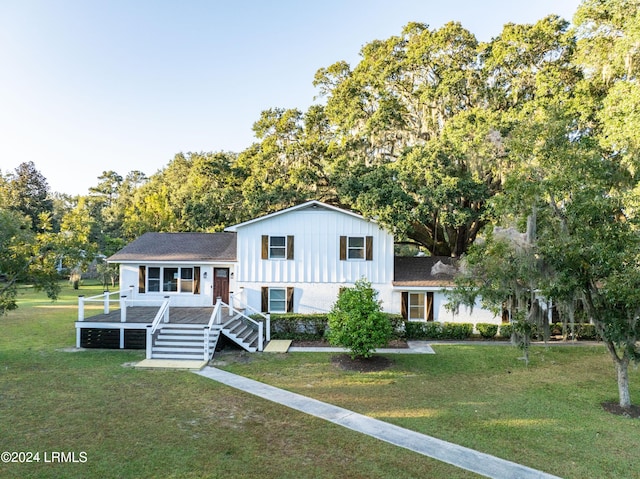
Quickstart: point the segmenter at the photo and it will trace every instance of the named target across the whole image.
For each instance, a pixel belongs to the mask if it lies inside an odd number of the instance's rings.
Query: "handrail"
[[[78,321],[84,321],[84,307],[86,302],[100,302],[104,304],[103,313],[108,315],[110,311],[110,303],[117,301],[122,304],[123,299],[128,297],[128,295],[133,296],[133,287],[129,288],[113,292],[105,291],[102,294],[89,297],[84,297],[84,295],[80,295],[78,299]],[[116,295],[120,296],[116,299],[111,299],[111,295]]]
[[[215,305],[214,309],[212,313],[209,321],[204,328],[204,360],[207,361],[211,360],[215,351],[210,351],[210,332],[212,327],[214,323],[219,322],[215,320],[220,317],[221,305],[223,304],[219,298]]]
[[[206,327],[211,328],[215,322],[216,323],[217,323],[216,319],[220,316],[221,309],[221,305],[224,304],[221,300],[218,300],[215,305],[209,321]]]
[[[160,307],[154,318],[153,322],[151,324],[151,334],[155,333],[156,330],[161,321],[165,316],[168,312],[170,301],[165,299]],[[166,319],[165,322],[169,322]]]
[[[230,316],[235,316],[235,313],[237,313],[241,316],[240,321],[250,321],[252,329],[257,329],[258,335],[258,351],[263,351],[264,347],[264,343],[265,337],[264,333],[265,331],[265,323],[260,321],[256,321],[232,306],[221,303],[229,308]],[[271,340],[270,339],[270,321],[269,316],[262,313],[257,313],[264,317],[267,325],[266,332],[267,330],[267,341]],[[253,309],[247,306],[243,304],[246,308]]]
[[[168,322],[169,307],[170,301],[165,299],[157,312],[152,323],[146,327],[146,358],[150,360],[152,356],[153,342],[153,337],[162,319],[165,318],[165,322]]]
[[[233,294],[231,303],[234,303],[236,301],[246,310],[250,310],[254,314],[261,316],[264,320],[264,323],[255,321],[251,319],[248,315],[241,313],[242,315],[258,325],[258,327],[260,338],[259,342],[262,343],[264,338],[268,342],[271,340],[270,335],[270,314],[261,312],[239,300],[237,300],[237,294]],[[231,310],[236,311],[231,305],[230,307]],[[264,331],[262,329],[264,325]]]

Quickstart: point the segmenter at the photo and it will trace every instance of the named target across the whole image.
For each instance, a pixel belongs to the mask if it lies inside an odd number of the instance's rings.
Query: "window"
[[[146,292],[174,292],[200,294],[199,287],[200,267],[149,267],[146,280]]]
[[[340,236],[340,260],[362,260],[371,261],[373,258],[373,236]]]
[[[283,259],[290,260],[294,259],[294,238],[292,235],[286,236],[274,236],[262,235],[261,250],[261,258],[265,260],[268,259]]]
[[[269,288],[269,312],[286,312],[286,288]]]
[[[147,291],[152,292],[160,292],[160,267],[150,267],[148,274],[148,284]]]
[[[347,252],[347,259],[365,259],[365,241],[364,237],[348,237]]]
[[[294,287],[269,287],[265,286],[261,288],[261,311],[264,312],[290,313],[294,311]]]
[[[180,292],[186,292],[190,293],[193,292],[194,281],[193,278],[193,268],[181,268],[180,275]]]
[[[269,259],[286,259],[286,236],[269,236]]]
[[[411,320],[424,320],[425,316],[425,296],[422,292],[421,294],[411,293],[409,296],[408,319]]]
[[[433,321],[434,319],[433,304],[434,292],[426,292],[412,293],[406,292],[402,294],[402,303],[401,308],[403,317],[410,321]]]
[[[168,292],[178,292],[178,268],[164,268],[163,273],[163,291]]]

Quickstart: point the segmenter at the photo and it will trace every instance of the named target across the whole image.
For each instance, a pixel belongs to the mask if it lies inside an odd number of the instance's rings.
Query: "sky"
[[[458,21],[482,42],[499,35],[505,23],[533,23],[551,13],[571,21],[580,0],[327,0],[321,1],[265,0],[0,0],[0,174],[12,173],[20,163],[31,161],[45,177],[52,192],[83,196],[103,172],[112,170],[123,176],[136,169],[150,176],[165,167],[178,152],[241,152],[256,141],[251,127],[268,108],[295,108],[305,111],[310,105],[322,102],[312,81],[317,70],[343,60],[355,67],[363,44],[400,34],[407,22],[423,22],[435,30],[450,21]]]

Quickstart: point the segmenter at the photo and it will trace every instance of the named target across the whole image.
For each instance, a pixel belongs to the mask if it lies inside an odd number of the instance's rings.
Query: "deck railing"
[[[80,322],[85,320],[85,307],[86,303],[99,303],[103,304],[103,310],[104,314],[109,314],[110,310],[110,304],[113,302],[119,302],[121,313],[121,322],[126,322],[126,298],[133,296],[133,288],[126,289],[112,292],[105,291],[100,295],[93,296],[86,298],[82,294],[78,298],[78,321]],[[117,298],[113,299],[111,297],[117,294]]]
[[[204,355],[203,360],[208,361],[212,359],[214,351],[210,351],[210,331],[214,324],[221,324],[221,311],[223,303],[220,298],[218,298],[208,324],[204,328]]]
[[[249,325],[252,329],[257,330],[258,336],[258,351],[263,351],[265,341],[270,341],[270,315],[267,313],[262,313],[247,305],[238,299],[239,294],[233,294],[230,303],[232,305],[226,305],[229,309],[229,316],[235,317],[237,312],[240,316],[239,320]],[[249,315],[250,314],[262,317],[265,321],[257,321],[251,318]],[[238,308],[234,307],[237,303],[240,307]]]
[[[169,307],[170,301],[167,299],[165,299],[156,314],[152,323],[145,328],[147,329],[146,336],[146,358],[150,360],[152,355],[153,339],[155,334],[158,329],[160,322],[164,320],[165,324],[169,322]]]

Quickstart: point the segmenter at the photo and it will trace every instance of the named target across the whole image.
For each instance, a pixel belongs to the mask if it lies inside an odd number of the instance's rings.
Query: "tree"
[[[537,254],[533,230],[534,218],[529,223],[529,232],[519,234],[515,228],[489,230],[483,240],[473,245],[463,259],[462,273],[455,278],[456,288],[449,294],[450,306],[454,311],[462,304],[473,307],[479,299],[483,306],[491,310],[496,314],[501,314],[504,308],[508,309],[516,343],[523,351],[525,363],[529,363],[529,347],[534,327],[548,330],[541,298],[539,296],[541,285],[546,278],[544,268]]]
[[[42,213],[52,213],[53,209],[53,205],[52,201],[49,197],[49,187],[46,179],[36,168],[34,162],[26,162],[20,164],[8,178],[8,206],[18,211],[22,214],[29,217],[31,221],[31,227],[34,231],[38,231],[40,227],[39,222],[39,218]]]
[[[319,70],[314,83],[327,98],[326,114],[338,137],[339,152],[333,161],[334,181],[341,201],[368,216],[375,217],[400,238],[412,240],[436,255],[460,256],[470,247],[481,228],[491,220],[488,200],[501,191],[506,157],[504,138],[517,121],[515,114],[533,99],[551,97],[554,92],[573,81],[575,70],[569,63],[573,45],[567,31],[568,23],[553,15],[532,25],[507,25],[502,35],[488,44],[480,44],[471,33],[455,22],[431,31],[426,24],[408,23],[401,35],[367,44],[361,51],[362,59],[353,69],[343,61]]]
[[[393,331],[392,324],[381,310],[380,303],[377,299],[377,293],[365,279],[357,280],[354,287],[342,289],[337,300],[328,316],[329,322],[329,340],[331,344],[342,346],[350,349],[352,358],[370,358],[375,349],[386,345],[391,338]]]
[[[49,232],[35,233],[30,228],[31,223],[29,218],[22,216],[18,212],[0,208],[0,274],[4,275],[6,281],[0,284],[0,316],[16,308],[17,286],[19,281],[32,283],[36,288],[44,290],[51,299],[56,299],[59,292],[58,278],[56,269],[57,257],[55,250],[55,235]],[[46,224],[41,227],[46,230]]]

